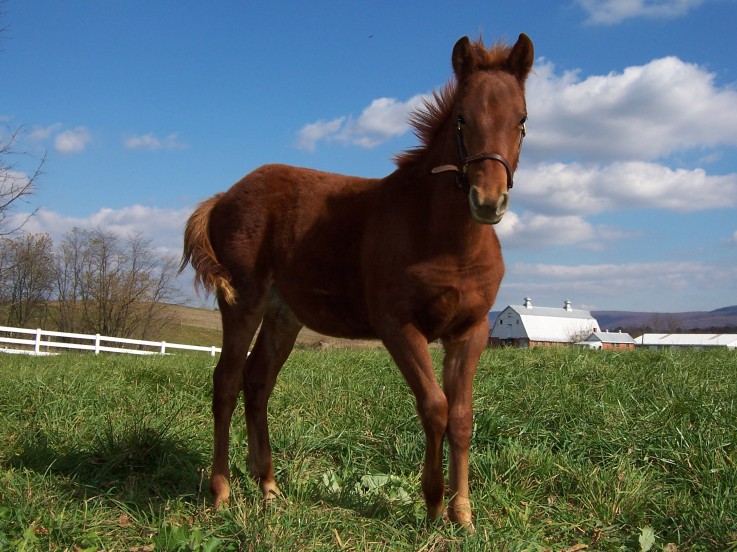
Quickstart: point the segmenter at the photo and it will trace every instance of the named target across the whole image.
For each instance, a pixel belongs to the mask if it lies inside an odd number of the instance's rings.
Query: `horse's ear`
[[[468,37],[465,36],[458,40],[454,47],[452,55],[452,66],[458,82],[461,82],[473,72],[476,67],[476,57],[472,46]]]
[[[522,33],[513,47],[506,61],[505,66],[509,72],[516,76],[521,83],[525,81],[532,67],[534,60],[534,47],[532,41],[526,34]]]

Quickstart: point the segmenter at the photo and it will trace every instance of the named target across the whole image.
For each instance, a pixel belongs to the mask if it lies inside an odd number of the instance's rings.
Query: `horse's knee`
[[[253,409],[255,410],[266,406],[270,394],[270,390],[263,382],[255,381],[255,378],[246,378],[243,387],[244,398],[247,410]]]
[[[442,393],[436,396],[427,397],[424,401],[417,403],[417,409],[426,433],[432,435],[444,435],[448,424],[448,402],[446,398]]]
[[[473,426],[472,414],[466,409],[459,410],[457,409],[451,409],[448,416],[448,422],[447,431],[448,439],[450,444],[467,448],[471,441]]]
[[[213,411],[221,405],[234,405],[242,387],[242,374],[240,370],[236,369],[222,357],[213,371],[213,392],[212,396],[213,406]]]

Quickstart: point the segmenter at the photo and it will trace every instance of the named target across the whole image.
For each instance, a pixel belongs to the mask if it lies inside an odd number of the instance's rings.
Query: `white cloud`
[[[5,167],[0,167],[0,197],[2,197],[14,190],[25,187],[29,182],[29,177],[26,173],[12,170]]]
[[[556,163],[537,165],[529,169],[521,169],[516,179],[518,184],[512,192],[512,199],[531,210],[552,215],[590,215],[607,211],[650,208],[687,212],[718,208],[737,208],[737,174],[719,175],[709,175],[702,169],[673,169],[660,164],[635,161],[614,163],[602,167],[591,165]]]
[[[504,247],[520,247],[543,248],[553,245],[572,245],[591,241],[596,232],[592,224],[578,216],[561,216],[553,217],[525,211],[521,216],[510,210],[496,227],[496,231]]]
[[[304,150],[311,151],[315,150],[317,142],[327,139],[336,134],[340,129],[347,117],[341,117],[328,121],[319,121],[307,125],[301,129],[298,133],[297,147]]]
[[[400,102],[392,98],[380,98],[375,100],[364,110],[356,121],[350,121],[344,129],[341,139],[360,146],[369,148],[375,146],[388,139],[402,135],[409,130],[408,119],[410,113],[422,106],[425,95],[416,95],[404,102]]]
[[[535,72],[528,81],[528,107],[530,114],[524,157],[535,159],[574,159],[595,161],[628,160],[655,160],[677,152],[722,146],[737,147],[737,91],[732,87],[718,87],[715,83],[715,75],[696,65],[684,62],[674,56],[654,60],[642,66],[629,67],[620,72],[582,78],[576,70],[557,75],[553,64],[543,61],[538,63]]]
[[[128,137],[123,140],[123,144],[126,149],[156,151],[164,149],[184,149],[188,147],[185,143],[180,142],[176,133],[172,133],[163,138],[158,138],[152,133],[148,133],[143,135],[136,135]]]
[[[92,137],[89,131],[85,127],[81,126],[74,129],[67,130],[62,132],[57,135],[54,141],[54,148],[59,152],[65,154],[73,154],[82,152],[91,140]]]
[[[608,240],[632,237],[638,234],[592,225],[585,217],[605,212],[639,209],[658,209],[682,212],[737,207],[737,174],[711,175],[702,167],[678,168],[668,165],[674,155],[690,152],[704,164],[723,155],[731,155],[737,143],[737,92],[734,88],[715,86],[714,75],[696,66],[671,57],[606,75],[582,78],[577,71],[556,74],[553,65],[542,61],[528,83],[529,132],[512,196],[513,213],[509,213],[497,228],[504,244],[514,247],[569,245],[581,248],[599,248]]]
[[[404,134],[409,131],[408,118],[411,112],[421,107],[423,102],[427,95],[418,94],[403,102],[393,98],[381,98],[373,100],[370,105],[365,108],[357,119],[350,116],[343,116],[327,121],[319,121],[307,125],[298,132],[297,146],[301,149],[313,151],[319,141],[338,141],[365,148],[372,148],[390,139]]]
[[[29,137],[32,141],[37,142],[45,141],[47,140],[62,127],[61,123],[55,123],[45,127],[39,126],[34,126],[29,133]]]
[[[624,230],[605,225],[595,225],[578,215],[550,216],[529,211],[525,211],[520,215],[513,211],[509,211],[495,228],[504,249],[542,249],[553,246],[573,246],[590,251],[603,250],[609,242],[637,237],[640,231]]]
[[[594,24],[617,24],[627,19],[638,18],[650,18],[654,19],[667,18],[675,18],[683,15],[702,4],[705,0],[577,0],[577,4],[586,11],[589,16],[587,22]]]
[[[581,281],[594,281],[603,283],[622,282],[640,278],[642,273],[659,274],[677,273],[684,274],[696,274],[703,269],[704,264],[693,262],[652,262],[650,263],[603,264],[584,265],[540,264],[516,263],[513,268],[516,273],[534,277],[543,276],[550,281],[570,281],[574,279]]]
[[[692,310],[703,308],[702,295],[713,300],[713,290],[723,290],[725,304],[729,304],[733,293],[737,270],[734,266],[703,262],[640,262],[617,264],[580,264],[576,265],[527,263],[521,262],[508,265],[503,287],[503,298],[496,308],[503,308],[503,300],[519,303],[524,296],[531,296],[537,305],[556,305],[566,298],[572,299],[574,305],[598,303],[598,308],[642,311],[662,309],[663,294],[673,293],[682,298],[681,306],[674,303],[675,310]]]
[[[152,240],[152,247],[160,254],[178,257],[181,253],[181,247],[184,225],[187,218],[192,212],[191,208],[179,209],[148,207],[140,204],[118,209],[103,208],[85,217],[71,217],[46,209],[41,209],[27,221],[23,228],[24,231],[34,233],[48,233],[55,243],[74,227],[85,228],[100,228],[124,238],[140,233],[145,238]],[[26,213],[13,213],[13,220],[23,221],[29,215]]]

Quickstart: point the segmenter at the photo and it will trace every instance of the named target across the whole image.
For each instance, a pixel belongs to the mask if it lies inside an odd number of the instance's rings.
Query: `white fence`
[[[209,347],[150,341],[82,334],[8,327],[0,326],[0,352],[37,355],[48,355],[57,354],[56,350],[63,349],[91,351],[97,354],[101,352],[109,352],[141,355],[162,354],[168,354],[175,350],[182,350],[208,352],[213,357],[222,350],[218,347]],[[52,338],[60,338],[73,341],[52,341]],[[18,346],[22,348],[9,348],[8,345]]]

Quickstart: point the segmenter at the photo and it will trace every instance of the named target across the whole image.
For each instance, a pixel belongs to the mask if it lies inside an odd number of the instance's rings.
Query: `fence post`
[[[35,343],[34,350],[36,355],[40,355],[41,335],[42,330],[39,328],[37,328],[35,336]]]
[[[160,354],[163,355],[165,354],[166,346],[166,342],[164,341],[161,342]]]
[[[214,357],[216,356],[216,348],[215,346],[211,346],[211,356]]]
[[[96,334],[95,339],[95,347],[94,354],[97,355],[100,353],[100,334]]]

